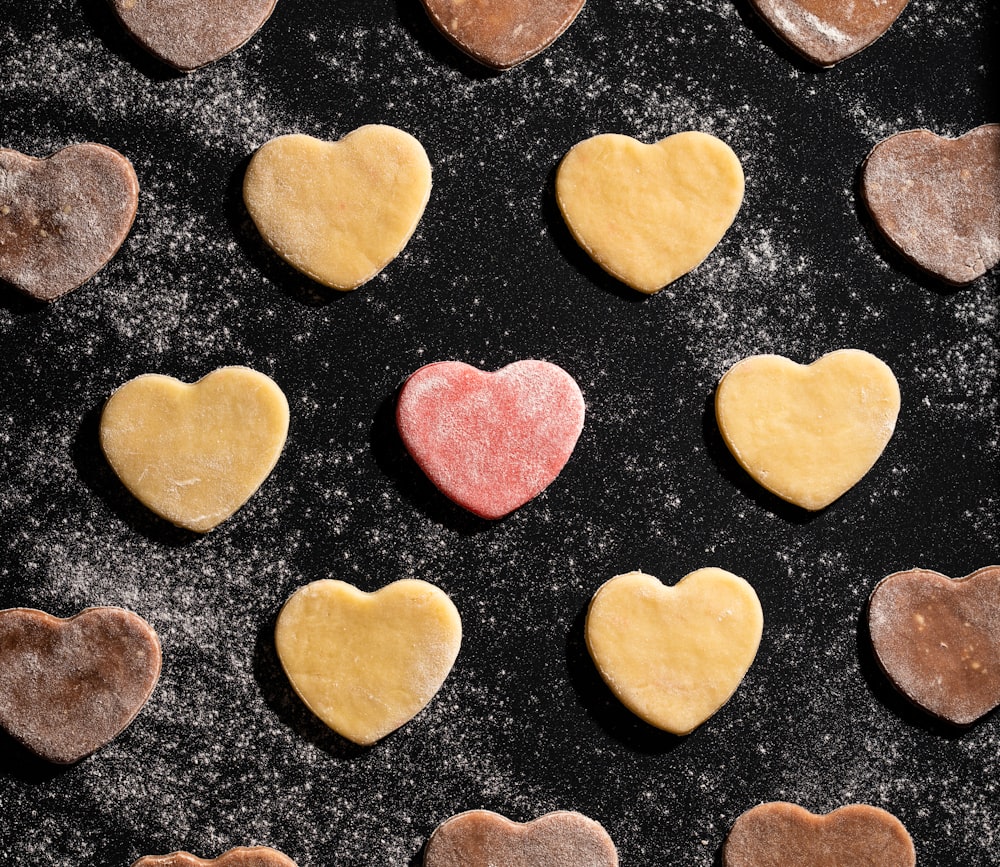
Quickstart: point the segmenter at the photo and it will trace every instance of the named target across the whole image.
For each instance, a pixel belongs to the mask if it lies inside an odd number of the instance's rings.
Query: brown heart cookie
[[[870,597],[868,615],[869,629],[877,661],[893,685],[913,702],[935,716],[956,725],[968,725],[1000,704],[1000,566],[989,566],[957,580],[931,570],[916,569],[895,573],[880,581]]]
[[[295,862],[277,850],[266,847],[240,847],[229,850],[215,859],[203,859],[186,852],[175,852],[167,855],[145,856],[133,863],[132,867],[207,867],[211,865],[215,867],[296,867]]]
[[[17,608],[0,611],[0,725],[15,739],[47,761],[60,764],[77,762],[114,738],[131,723],[150,696],[159,676],[161,664],[160,642],[151,626],[138,615],[116,607],[89,608],[66,620],[33,609]]]
[[[423,861],[424,867],[618,867],[618,856],[613,842],[601,825],[578,812],[556,811],[524,824],[511,821],[500,815],[486,810],[473,810],[456,815],[442,823],[428,840]]]
[[[80,286],[104,266],[118,250],[132,226],[138,204],[138,182],[130,161],[116,150],[93,142],[69,146],[46,159],[39,159],[8,149],[0,149],[0,278],[36,300],[51,301]]]
[[[884,810],[864,804],[853,804],[842,807],[824,816],[815,815],[797,805],[781,802],[772,802],[760,805],[742,814],[733,825],[723,849],[723,867],[912,867],[917,862],[912,840],[900,821]]]
[[[750,0],[758,13],[779,37],[804,57],[816,65],[828,67],[859,52],[874,42],[888,30],[907,4],[909,0],[857,0],[851,3],[840,0]]]
[[[277,0],[111,0],[114,9],[125,28],[136,42],[160,60],[181,71],[187,72],[217,60],[241,47],[259,30],[272,14]]]
[[[456,47],[483,65],[498,70],[511,68],[537,55],[550,45],[572,24],[584,5],[585,0],[421,0],[432,22]]]
[[[968,284],[1000,262],[1000,123],[981,126],[956,139],[942,138],[927,130],[913,130],[894,135],[877,144],[862,167],[861,189],[863,198],[879,230],[902,255],[935,277],[954,285]]]

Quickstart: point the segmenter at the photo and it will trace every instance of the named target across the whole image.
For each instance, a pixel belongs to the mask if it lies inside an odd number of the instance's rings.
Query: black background
[[[65,617],[91,604],[126,605],[150,620],[164,643],[164,674],[147,707],[120,738],[74,768],[51,768],[0,740],[0,864],[125,866],[138,856],[184,848],[208,858],[235,845],[272,844],[304,866],[417,864],[425,837],[452,813],[483,806],[523,821],[555,808],[578,809],[606,826],[627,865],[712,865],[733,819],[762,800],[791,800],[819,813],[856,800],[893,811],[911,831],[921,865],[996,865],[1000,816],[1000,735],[996,713],[964,733],[940,728],[899,699],[874,667],[862,627],[866,597],[884,574],[918,565],[958,576],[998,560],[997,274],[955,291],[918,276],[875,238],[855,196],[856,169],[878,139],[915,126],[954,136],[999,117],[998,5],[987,0],[913,0],[885,38],[831,71],[813,70],[787,51],[741,0],[590,0],[574,26],[540,58],[496,76],[460,56],[431,27],[416,0],[280,0],[272,19],[243,50],[187,77],[170,72],[132,45],[102,0],[0,6],[0,144],[41,157],[73,141],[104,141],[133,160],[141,186],[138,220],[118,256],[90,283],[50,306],[37,306],[0,286],[0,606],[35,606]],[[99,454],[96,431],[102,401],[122,382],[148,371],[194,380],[223,364],[247,364],[274,377],[291,402],[290,440],[272,476],[237,516],[202,538],[156,521],[123,490]],[[369,285],[343,295],[320,290],[265,249],[243,210],[239,189],[248,156],[273,135],[296,131],[334,139],[367,122],[393,123],[421,139],[434,167],[434,192],[406,251]],[[275,658],[271,628],[282,602],[300,585],[331,576],[371,590],[403,577],[421,577],[447,590],[464,618],[464,644],[455,669],[426,712],[373,748],[354,748],[323,727],[292,694]],[[649,140],[696,128],[724,138],[745,163],[748,195],[735,224],[704,266],[648,299],[608,279],[573,243],[553,203],[552,172],[572,144],[603,131]],[[582,438],[562,475],[538,498],[498,524],[482,523],[441,498],[404,454],[392,421],[394,393],[408,374],[427,362],[454,358],[488,369],[533,356],[559,363],[579,381],[589,409]],[[804,363],[842,346],[870,350],[893,367],[904,397],[896,434],[872,472],[828,510],[812,516],[769,497],[739,470],[722,445],[710,411],[715,383],[742,356],[774,351]],[[708,564],[739,573],[756,587],[766,615],[760,655],[733,699],[690,737],[676,738],[647,727],[623,709],[602,685],[582,645],[582,618],[593,591],[612,575],[639,568],[669,582]]]

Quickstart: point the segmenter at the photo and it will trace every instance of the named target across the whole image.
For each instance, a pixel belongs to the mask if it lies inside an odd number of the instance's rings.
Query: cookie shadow
[[[41,785],[59,777],[71,769],[75,765],[61,765],[51,763],[34,754],[4,731],[0,730],[0,778],[8,778],[32,785]]]
[[[36,300],[22,293],[12,285],[0,280],[0,308],[17,317],[41,313],[50,308],[52,302],[47,302]]]
[[[800,54],[778,35],[760,15],[748,0],[732,0],[734,8],[745,27],[764,45],[801,72],[817,75],[832,70],[813,63]]]
[[[506,71],[493,69],[480,63],[464,53],[455,45],[434,25],[420,0],[395,0],[397,16],[403,27],[425,53],[431,56],[434,61],[457,71],[474,80],[488,80],[503,75]]]
[[[79,6],[86,21],[105,48],[116,57],[128,63],[149,79],[159,82],[184,77],[184,73],[157,59],[132,38],[118,18],[108,0],[79,0]]]
[[[192,544],[201,538],[201,534],[178,527],[159,517],[144,506],[130,493],[109,465],[100,446],[100,420],[103,409],[103,402],[84,414],[73,442],[71,458],[79,478],[105,505],[113,513],[133,530],[150,540],[171,547],[184,547]]]
[[[229,177],[224,197],[225,216],[232,232],[245,256],[267,281],[275,285],[287,296],[306,306],[319,307],[340,299],[349,294],[325,287],[298,271],[286,262],[264,241],[245,206],[243,196],[243,182],[247,167],[254,154],[250,154],[242,159]]]
[[[454,503],[440,492],[427,477],[408,453],[399,434],[395,416],[396,403],[401,386],[382,401],[376,410],[370,432],[370,442],[372,453],[378,467],[391,481],[403,499],[430,519],[462,535],[470,536],[486,531],[507,519],[492,521],[477,516]]]
[[[574,619],[566,639],[566,655],[569,678],[578,699],[589,715],[608,735],[631,750],[648,755],[663,755],[671,752],[685,742],[685,738],[661,730],[645,722],[626,708],[614,695],[599,673],[586,647],[585,626],[589,601],[580,608]]]
[[[868,624],[869,604],[867,600],[859,613],[856,623],[856,644],[860,669],[867,689],[883,708],[906,724],[930,734],[950,740],[959,740],[982,720],[991,716],[994,711],[968,726],[959,726],[933,716],[914,703],[894,686],[879,663],[872,644]]]
[[[788,523],[801,526],[808,525],[825,511],[811,512],[788,502],[773,494],[756,482],[740,465],[732,454],[725,442],[718,427],[715,411],[716,390],[714,387],[706,399],[702,416],[702,428],[703,440],[707,454],[724,480],[739,490],[741,494],[763,509],[769,511]]]
[[[281,722],[297,735],[335,759],[345,760],[354,759],[366,754],[370,748],[355,744],[333,731],[309,710],[295,693],[280,663],[275,646],[274,633],[277,617],[276,613],[258,629],[253,652],[252,672],[265,703]]]
[[[411,857],[407,864],[407,867],[423,867],[424,863],[424,857],[426,849],[426,842],[425,840],[417,852]]]

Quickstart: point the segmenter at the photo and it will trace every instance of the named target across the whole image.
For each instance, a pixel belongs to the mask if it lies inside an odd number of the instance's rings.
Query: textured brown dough
[[[758,13],[779,37],[808,60],[819,66],[828,67],[859,52],[874,42],[888,30],[910,0],[806,0],[751,0]]]
[[[527,824],[516,823],[490,811],[475,810],[453,816],[438,827],[428,841],[424,857],[424,867],[618,867],[618,858],[614,843],[600,824],[579,813],[568,811],[551,812]]]
[[[863,165],[861,186],[864,200],[879,230],[905,257],[935,277],[954,285],[970,284],[1000,262],[1000,124],[985,124],[954,140],[938,136],[927,130],[915,130],[897,134],[877,144]]]
[[[151,694],[160,674],[161,656],[159,641],[152,627],[138,615],[116,607],[89,608],[66,620],[33,609],[19,608],[0,611],[0,724],[14,739],[52,763],[70,764],[88,755],[118,735],[134,719]]]
[[[145,856],[133,863],[132,867],[210,867],[273,867],[296,867],[295,862],[277,850],[266,847],[237,847],[214,859],[203,859],[186,852],[175,852],[167,855]]]
[[[911,838],[900,821],[884,810],[864,804],[846,805],[824,816],[817,816],[797,805],[781,802],[773,802],[760,805],[744,813],[736,820],[724,846],[722,867],[915,867],[916,857]]]
[[[499,70],[511,68],[537,55],[550,45],[572,24],[584,5],[585,0],[421,0],[435,26],[458,48],[485,66]]]
[[[138,203],[138,181],[130,161],[116,150],[93,142],[69,146],[46,159],[39,159],[8,149],[0,149],[0,278],[34,299],[49,302],[71,291],[92,277],[116,254],[132,226]]]
[[[869,601],[868,623],[876,658],[889,679],[907,698],[935,716],[957,725],[968,725],[1000,704],[1000,566],[989,566],[957,580],[933,571],[920,569],[895,573],[880,581]]]
[[[110,0],[123,25],[135,41],[156,57],[179,70],[187,72],[217,60],[241,47],[259,30],[272,14],[277,0]]]

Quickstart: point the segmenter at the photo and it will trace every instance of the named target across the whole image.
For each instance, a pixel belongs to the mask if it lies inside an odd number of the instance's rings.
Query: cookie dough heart
[[[186,852],[175,852],[167,855],[145,856],[133,863],[132,867],[297,867],[292,860],[277,850],[265,847],[237,847],[213,859],[203,859]]]
[[[133,721],[153,691],[161,669],[160,643],[153,628],[138,615],[119,608],[101,607],[87,609],[65,620],[34,609],[18,608],[0,611],[0,725],[16,740],[48,762],[71,765],[112,740]]]
[[[617,698],[635,714],[653,726],[678,735],[688,734],[718,711],[735,692],[756,656],[763,629],[762,609],[754,589],[742,578],[720,569],[706,568],[690,573],[670,588],[651,576],[637,571],[617,576],[600,587],[589,605],[585,628],[586,645],[600,674]]]
[[[892,574],[879,583],[870,597],[868,617],[869,629],[876,658],[889,679],[908,699],[937,717],[957,725],[968,725],[1000,704],[1000,566],[990,566],[957,580],[929,570],[917,569]]]
[[[956,139],[942,138],[927,130],[915,130],[897,134],[877,144],[862,166],[861,193],[878,229],[901,254],[928,273],[952,285],[966,285],[1000,262],[1000,124],[988,124],[977,128]]]
[[[369,746],[409,721],[429,703],[442,685],[455,662],[461,643],[462,628],[458,611],[445,592],[423,581],[412,579],[398,581],[370,594],[346,583],[328,579],[314,582],[296,591],[283,606],[275,627],[276,651],[291,685],[307,707],[328,726],[354,743]]]
[[[432,22],[456,47],[487,67],[499,70],[511,68],[537,55],[550,45],[572,24],[584,5],[585,0],[421,0]]]
[[[243,188],[244,202],[263,239],[289,264],[323,285],[343,291],[351,290],[372,279],[401,252],[416,228],[430,196],[432,167],[422,146],[413,136],[390,126],[368,124],[335,142],[326,142],[304,135],[287,135],[270,140],[257,151],[247,168]]]
[[[274,468],[284,444],[289,422],[288,402],[278,386],[267,376],[245,367],[224,367],[209,374],[193,385],[163,375],[147,374],[125,383],[109,399],[100,418],[100,442],[110,465],[130,492],[153,512],[176,525],[203,534],[234,514],[254,493]]]
[[[809,365],[800,365],[776,354],[753,356],[736,363],[723,377],[716,391],[715,408],[720,431],[733,456],[754,480],[779,497],[808,510],[818,510],[828,506],[859,481],[877,461],[893,433],[900,406],[899,387],[890,369],[876,357],[862,350],[848,349],[829,353]]]
[[[864,804],[853,804],[842,807],[824,816],[815,815],[797,805],[781,802],[773,802],[760,805],[742,814],[733,825],[723,849],[723,867],[914,867],[917,859],[909,833],[898,819],[884,810]]]
[[[619,861],[614,843],[601,825],[582,814],[570,811],[551,812],[528,823],[517,823],[487,810],[473,810],[453,816],[438,827],[428,841],[423,860],[424,867],[548,867],[563,865],[575,867],[617,867]]]
[[[113,149],[100,144],[86,143],[68,147],[43,160],[8,149],[0,149],[0,279],[36,300],[51,301],[75,289],[96,274],[115,255],[128,234],[136,214],[138,199],[138,182],[130,161]]]
[[[486,519],[499,519],[532,499],[554,480],[568,460],[583,428],[585,406],[579,387],[566,370],[539,359],[513,363],[492,374],[459,362],[437,362],[418,369],[404,384],[397,402],[397,424],[403,443],[420,468],[445,495],[464,508]]]
[[[626,136],[613,134],[597,135],[574,146],[560,163],[555,183],[558,206],[574,238],[602,268],[630,287],[647,294],[655,293],[701,264],[724,236],[740,209],[744,191],[744,176],[739,159],[725,143],[711,135],[690,131],[670,136],[650,146]]]
[[[758,13],[782,40],[808,60],[819,66],[828,67],[859,52],[874,42],[888,30],[907,4],[909,0],[861,0],[846,3],[842,0],[750,0]]]
[[[115,12],[130,36],[145,49],[162,61],[181,71],[187,72],[217,60],[241,47],[259,30],[272,14],[277,0],[110,0]]]

